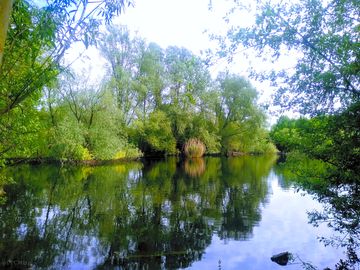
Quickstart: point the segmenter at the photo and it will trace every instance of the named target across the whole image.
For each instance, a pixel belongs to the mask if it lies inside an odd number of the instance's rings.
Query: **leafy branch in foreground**
[[[360,3],[352,0],[338,1],[334,0],[327,2],[316,0],[302,0],[294,3],[265,1],[259,0],[256,4],[256,14],[255,22],[251,27],[232,26],[225,37],[218,37],[222,49],[219,51],[219,55],[227,55],[230,59],[239,48],[250,48],[255,50],[258,56],[274,61],[285,55],[290,51],[297,60],[296,67],[289,69],[280,69],[259,73],[255,71],[255,76],[272,81],[279,88],[275,95],[275,105],[280,105],[285,109],[297,110],[303,114],[314,115],[320,113],[331,113],[336,111],[339,107],[343,109],[360,100],[360,21],[359,17]],[[230,11],[227,18],[232,23]],[[237,11],[236,7],[232,12]]]
[[[80,41],[87,47],[96,43],[98,36],[99,27],[103,17],[108,24],[114,15],[117,15],[124,11],[125,6],[133,4],[128,0],[105,0],[92,2],[84,1],[62,1],[58,0],[48,1],[47,5],[39,7],[29,1],[21,0],[3,1],[0,7],[1,22],[2,30],[0,34],[0,79],[1,83],[0,110],[0,117],[18,106],[25,100],[41,89],[48,82],[55,79],[60,70],[59,65],[65,53],[72,43]],[[7,35],[2,31],[9,25]]]

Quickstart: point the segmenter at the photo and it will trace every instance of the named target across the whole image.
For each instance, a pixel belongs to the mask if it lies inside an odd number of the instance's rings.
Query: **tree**
[[[131,0],[102,0],[91,3],[87,1],[71,1],[52,0],[47,2],[47,5],[41,8],[46,13],[44,18],[47,23],[56,24],[57,32],[56,31],[57,41],[57,46],[58,54],[60,57],[73,41],[81,40],[87,46],[95,42],[96,32],[100,23],[99,18],[103,17],[107,23],[111,21],[112,17],[119,14],[124,11],[125,6],[129,6],[133,3]],[[0,7],[0,65],[1,67],[4,49],[4,45],[6,40],[6,33],[10,21],[12,6],[20,4],[30,5],[31,2],[24,0],[6,0],[1,2]]]
[[[138,83],[137,86],[137,91],[139,95],[140,100],[142,104],[142,118],[145,118],[148,113],[152,110],[161,109],[163,102],[163,91],[165,87],[164,72],[165,72],[164,59],[164,52],[162,48],[158,45],[154,43],[149,43],[151,44],[147,45],[141,57],[140,62],[140,68],[138,76],[136,79]]]
[[[285,53],[289,51],[295,52],[294,57],[297,57],[297,64],[293,69],[268,72],[264,74],[256,74],[265,79],[269,79],[273,82],[277,82],[278,90],[275,96],[275,104],[280,105],[285,109],[299,110],[303,114],[313,115],[320,113],[333,113],[340,105],[342,110],[346,109],[351,103],[360,102],[360,70],[359,15],[360,5],[359,1],[348,0],[340,1],[302,0],[297,2],[290,3],[286,2],[257,1],[255,24],[249,27],[234,26],[228,31],[226,39],[220,39],[227,51],[221,51],[231,57],[238,48],[253,48],[259,56],[266,57],[274,62]]]
[[[102,16],[108,23],[114,15],[122,12],[125,6],[132,3],[127,0],[102,0],[92,4],[87,1],[67,1],[53,0],[43,7],[39,7],[24,0],[14,0],[11,14],[11,1],[2,1],[0,8],[1,15],[0,50],[0,77],[2,83],[11,83],[12,87],[1,85],[2,91],[9,91],[2,95],[0,103],[0,116],[12,110],[27,98],[40,89],[51,79],[56,77],[58,73],[58,66],[65,52],[74,41],[82,41],[86,47],[96,43],[100,23]],[[4,32],[10,21],[11,26],[8,30],[6,42]],[[2,54],[5,43],[5,55]],[[13,75],[11,80],[9,76]]]
[[[144,98],[142,89],[139,85],[138,79],[140,72],[140,67],[145,48],[145,43],[143,39],[138,37],[132,37],[126,26],[118,26],[116,27],[108,27],[106,34],[102,36],[100,43],[101,52],[110,65],[111,76],[108,84],[108,88],[111,89],[117,99],[118,106],[125,118],[125,124],[130,124],[136,117],[136,108],[140,105]]]
[[[150,154],[176,154],[176,141],[173,135],[171,127],[171,122],[168,116],[162,111],[153,111],[145,121],[135,121],[131,129],[132,131],[131,135],[136,142],[139,147],[144,153]]]
[[[27,99],[38,100],[41,88],[44,85],[56,76],[57,65],[53,61],[49,62],[44,59],[51,48],[52,36],[54,28],[50,23],[45,27],[45,19],[46,13],[21,1],[16,1],[13,8],[12,17],[12,27],[9,29],[7,42],[5,47],[6,51],[0,69],[0,117],[6,114],[17,107]]]
[[[10,16],[12,8],[13,1],[11,0],[3,0],[5,1],[1,1],[0,6],[0,66],[1,66],[4,50],[5,41],[6,39],[8,26],[9,24]]]
[[[244,78],[237,75],[226,74],[224,73],[219,75],[218,80],[219,94],[220,98],[216,108],[217,119],[221,138],[222,150],[223,152],[234,151],[249,152],[251,146],[254,142],[255,137],[259,130],[263,127],[265,120],[265,116],[256,103],[257,101],[257,93],[255,88]]]
[[[58,110],[56,119],[51,112],[50,107],[47,108],[48,115],[54,124],[55,136],[49,144],[56,145],[54,155],[59,157],[63,157],[63,150],[57,152],[56,148],[67,149],[68,146],[73,145],[71,153],[65,157],[73,159],[80,156],[79,160],[86,159],[82,156],[87,156],[87,159],[112,159],[117,158],[118,151],[123,151],[122,158],[126,156],[126,151],[130,147],[127,143],[127,134],[125,130],[123,117],[117,105],[116,100],[111,91],[102,85],[90,84],[89,79],[85,74],[75,74],[62,78],[58,91],[60,94],[60,99],[52,109],[53,112]],[[86,151],[91,153],[92,157],[86,155]],[[68,138],[68,141],[64,143],[64,138]],[[80,153],[85,153],[83,155],[73,153]]]
[[[164,103],[163,110],[165,110],[171,120],[173,133],[177,141],[177,148],[181,150],[185,142],[192,137],[200,137],[203,135],[197,134],[193,134],[196,127],[193,126],[194,122],[194,118],[198,113],[202,98],[207,91],[208,93],[211,83],[211,78],[208,70],[203,61],[198,57],[193,54],[187,49],[172,46],[165,49],[165,76]]]
[[[16,0],[12,1],[1,1],[0,12],[1,19],[0,24],[0,127],[2,134],[0,141],[0,157],[4,156],[8,150],[12,149],[12,145],[25,134],[35,133],[38,127],[36,118],[20,120],[25,117],[33,117],[41,96],[41,91],[44,86],[50,86],[62,70],[60,62],[65,52],[70,46],[72,42],[81,41],[87,46],[95,44],[100,23],[103,17],[108,23],[113,15],[120,13],[130,1],[124,0],[105,0],[92,3],[85,1],[62,1],[58,0],[48,1],[46,5],[41,7],[37,6],[32,2],[23,0]],[[7,28],[8,23],[12,26]]]

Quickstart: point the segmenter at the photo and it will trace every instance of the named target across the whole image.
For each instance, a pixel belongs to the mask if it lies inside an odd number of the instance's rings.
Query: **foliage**
[[[143,156],[143,153],[136,147],[130,144],[129,144],[124,147],[126,149],[120,151],[116,153],[114,159],[120,159],[127,158],[131,159],[138,158]]]
[[[121,26],[119,27],[108,27],[106,35],[103,35],[100,44],[101,52],[104,57],[109,63],[111,68],[110,72],[112,75],[106,86],[112,91],[117,101],[117,105],[124,117],[125,124],[128,124],[133,121],[136,115],[136,108],[139,106],[141,97],[141,90],[136,79],[139,75],[141,58],[144,50],[144,41],[138,37],[132,38],[126,27]]]
[[[357,162],[360,158],[360,153],[359,149],[360,145],[359,136],[360,128],[359,123],[359,104],[355,104],[345,111],[331,116],[320,116],[309,119],[303,118],[293,120],[286,118],[280,118],[277,123],[272,129],[270,135],[278,148],[282,151],[300,151],[308,155],[309,157],[318,159],[328,163],[344,172],[348,172],[348,177],[345,178],[345,173],[341,178],[340,182],[358,181],[359,162]]]
[[[55,29],[53,24],[46,11],[34,7],[23,1],[17,0],[14,4],[7,40],[5,47],[5,53],[0,68],[0,117],[6,117],[6,114],[18,106],[27,99],[31,99],[25,106],[32,104],[39,99],[41,88],[44,85],[57,75],[57,65],[50,59],[45,56],[53,46]]]
[[[106,0],[100,1],[93,7],[86,1],[57,1],[59,0],[48,1],[46,5],[40,8],[31,2],[20,0],[15,0],[13,6],[10,24],[8,31],[5,47],[5,52],[3,60],[0,64],[1,68],[0,81],[6,85],[1,85],[0,89],[7,91],[6,95],[1,95],[0,106],[0,117],[21,104],[25,100],[31,97],[40,91],[43,86],[56,77],[59,71],[59,64],[65,52],[74,41],[83,41],[86,47],[96,42],[98,29],[103,16],[108,23],[114,14],[118,14],[123,11],[124,7],[132,2],[125,0]],[[97,12],[97,17],[93,14]]]
[[[359,83],[359,31],[358,18],[359,2],[350,0],[338,1],[319,1],[302,0],[290,3],[266,1],[258,1],[254,25],[247,27],[233,27],[228,31],[227,38],[219,39],[223,45],[221,53],[226,54],[231,58],[232,54],[238,48],[253,48],[258,54],[275,62],[283,55],[290,51],[296,58],[296,66],[292,69],[272,71],[257,75],[262,79],[271,79],[277,87],[275,98],[275,104],[281,105],[283,109],[298,110],[305,115],[316,117],[293,120],[284,117],[280,119],[271,132],[271,137],[280,151],[297,151],[305,154],[312,159],[316,159],[330,166],[326,169],[327,179],[331,185],[346,185],[359,182],[359,100],[360,96]],[[231,22],[231,11],[226,18]],[[236,11],[241,5],[237,5],[232,11]]]
[[[194,158],[198,158],[203,156],[206,150],[206,148],[203,142],[200,140],[196,138],[191,138],[185,143],[184,148],[184,153],[187,157]]]
[[[51,80],[57,73],[57,69],[56,65],[51,65],[44,69],[41,61],[46,53],[51,47],[50,41],[53,29],[50,23],[47,28],[44,25],[46,13],[38,8],[30,6],[26,1],[15,1],[11,18],[11,26],[8,31],[8,38],[5,47],[5,54],[2,62],[0,66],[0,128],[1,132],[0,141],[0,158],[15,157],[26,157],[36,154],[38,135],[41,125],[36,108],[38,101],[41,96],[41,87]]]
[[[84,150],[82,146],[85,144],[85,141],[82,128],[75,119],[70,116],[72,115],[67,115],[57,126],[53,133],[53,137],[49,137],[50,149],[49,156],[57,158],[64,159],[77,160],[75,159],[83,156]]]
[[[211,79],[209,70],[201,58],[195,55],[185,48],[171,47],[164,49],[153,43],[148,44],[140,37],[131,35],[126,27],[108,27],[100,40],[100,50],[109,64],[109,76],[104,77],[100,83],[93,83],[86,72],[78,74],[68,69],[58,74],[59,69],[49,70],[49,75],[46,79],[47,85],[40,84],[36,94],[32,92],[33,98],[24,98],[21,103],[7,112],[7,117],[0,117],[0,128],[4,131],[0,147],[1,154],[5,157],[47,158],[73,160],[97,159],[101,160],[137,157],[143,155],[171,155],[180,153],[189,139],[198,138],[203,143],[207,153],[223,153],[229,150],[247,152],[265,152],[272,148],[265,130],[265,117],[257,102],[257,92],[245,78],[230,74],[223,74],[215,81]],[[41,72],[24,66],[13,74],[21,72]],[[14,53],[26,54],[23,47],[19,45]],[[24,37],[24,44],[30,46],[31,37]],[[45,48],[39,51],[39,56],[47,52]],[[59,34],[55,26],[53,35]],[[18,43],[22,39],[13,39]],[[8,64],[5,56],[4,65]],[[10,30],[9,38],[13,37]]]
[[[201,59],[186,49],[172,46],[164,49],[153,43],[148,44],[140,37],[131,35],[126,27],[118,26],[108,28],[101,41],[101,50],[103,55],[109,63],[111,77],[109,79],[106,87],[114,94],[119,109],[124,116],[124,125],[129,127],[129,139],[140,148],[145,155],[162,154],[173,154],[182,150],[187,140],[194,137],[198,138],[206,145],[207,153],[219,153],[226,142],[224,132],[234,133],[233,129],[226,132],[227,123],[223,123],[221,118],[231,106],[232,112],[226,122],[238,123],[235,133],[230,135],[231,140],[235,143],[247,141],[243,151],[249,152],[252,144],[248,138],[257,130],[263,135],[264,115],[256,103],[257,92],[246,79],[233,75],[224,75],[215,82],[211,78],[207,67]],[[231,88],[230,80],[237,81],[237,86]]]
[[[103,16],[108,23],[112,16],[119,13],[130,2],[121,0],[107,0],[101,1],[90,9],[87,1],[48,1],[45,6],[39,7],[30,1],[16,0],[13,5],[7,36],[4,56],[1,50],[0,77],[0,129],[2,135],[0,139],[0,157],[30,157],[49,154],[44,136],[52,137],[51,132],[42,132],[50,126],[40,120],[38,111],[41,94],[41,90],[46,86],[51,88],[54,81],[62,69],[59,64],[65,52],[73,41],[83,41],[87,47],[95,42],[100,21]],[[57,157],[73,155],[73,150],[64,150],[56,149],[57,154],[63,153]],[[4,40],[0,40],[1,48]],[[94,12],[99,12],[94,18]]]
[[[141,151],[146,152],[157,152],[171,154],[176,154],[176,141],[172,133],[171,124],[169,119],[165,113],[161,111],[155,111],[150,114],[148,119],[144,122],[140,121],[135,122],[133,127],[134,137],[140,147]]]
[[[120,126],[119,115],[117,108],[111,94],[105,91],[99,103],[99,110],[93,117],[93,121],[92,125],[88,129],[88,141],[89,147],[94,154],[98,159],[112,159],[116,152],[124,148],[126,140],[121,136],[121,132],[119,129]]]
[[[264,129],[259,129],[254,135],[252,139],[251,143],[249,146],[249,152],[257,154],[265,153],[267,154],[271,154],[278,153],[279,151],[271,140],[269,136],[268,131]]]
[[[257,55],[274,62],[290,51],[297,59],[296,66],[292,69],[286,68],[282,70],[277,69],[261,74],[256,74],[263,79],[268,79],[275,83],[278,89],[275,98],[275,104],[280,105],[285,109],[298,110],[302,113],[312,115],[323,112],[335,112],[339,106],[345,110],[352,102],[358,102],[360,97],[359,80],[359,30],[358,12],[360,5],[358,1],[349,0],[339,1],[302,0],[290,3],[274,1],[257,1],[256,6],[255,22],[251,27],[232,26],[225,38],[219,38],[223,49],[220,54],[227,54],[231,59],[237,48],[251,48],[255,50]],[[227,16],[231,26],[231,13],[237,11],[236,6]]]
[[[221,139],[222,151],[223,153],[232,152],[251,152],[255,151],[264,152],[260,147],[256,147],[256,141],[258,141],[258,145],[265,145],[268,143],[263,135],[264,131],[263,128],[265,120],[265,116],[263,112],[256,103],[257,99],[257,93],[255,89],[245,78],[235,75],[223,73],[225,74],[220,74],[217,80],[220,94],[220,100],[216,107],[216,113]]]

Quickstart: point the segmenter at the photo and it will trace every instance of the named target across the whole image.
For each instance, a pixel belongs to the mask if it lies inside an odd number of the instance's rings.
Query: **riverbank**
[[[52,164],[65,165],[63,164],[70,165],[86,165],[91,166],[108,165],[139,160],[143,157],[137,157],[135,158],[126,158],[107,160],[68,160],[64,159],[44,158],[10,158],[5,160],[5,165],[8,166],[13,166],[21,164],[29,164],[33,165],[42,164]]]
[[[118,159],[102,160],[81,160],[59,159],[46,157],[24,158],[7,158],[4,162],[6,166],[13,166],[21,164],[27,164],[36,165],[41,164],[76,165],[99,166],[104,165],[108,165],[142,160],[147,159],[162,159],[170,156],[173,157],[185,158],[185,155],[181,154],[179,155],[156,155],[133,157],[126,157]],[[254,156],[270,154],[282,154],[279,152],[271,153],[249,152],[228,152],[224,154],[218,153],[205,154],[203,157],[225,157],[232,158],[230,157],[249,156]]]

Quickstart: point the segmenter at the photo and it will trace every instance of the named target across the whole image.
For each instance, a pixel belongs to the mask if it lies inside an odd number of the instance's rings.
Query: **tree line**
[[[46,158],[66,160],[103,160],[138,157],[142,155],[176,155],[182,152],[185,144],[189,139],[196,138],[204,144],[208,154],[230,154],[236,152],[275,152],[275,147],[269,140],[266,128],[266,113],[257,103],[258,92],[246,78],[225,72],[212,79],[208,67],[201,58],[186,49],[173,46],[165,49],[154,43],[148,43],[140,37],[131,35],[125,26],[108,26],[106,32],[97,34],[96,41],[98,48],[108,64],[107,74],[97,83],[92,83],[87,72],[80,73],[65,66],[51,55],[53,47],[57,45],[56,34],[59,29],[40,26],[41,19],[47,12],[18,0],[14,6],[1,71],[1,109],[0,126],[2,135],[0,145],[0,158]]]
[[[192,138],[196,138],[203,142],[208,154],[235,152],[270,152],[276,150],[269,141],[265,126],[265,113],[257,103],[257,91],[245,78],[232,74],[222,73],[213,81],[203,60],[185,48],[171,47],[164,49],[154,43],[147,44],[141,37],[132,37],[126,27],[109,27],[107,33],[103,35],[99,42],[100,51],[109,64],[108,75],[97,85],[87,85],[88,78],[86,74],[63,76],[54,89],[47,89],[48,94],[45,98],[45,105],[41,110],[44,115],[50,116],[51,123],[45,130],[55,129],[62,139],[68,138],[60,151],[52,154],[57,157],[73,159],[109,159],[127,157],[133,157],[142,153],[146,155],[170,155],[182,153],[185,142]],[[41,156],[48,155],[45,150]],[[56,142],[62,141],[55,137]]]

